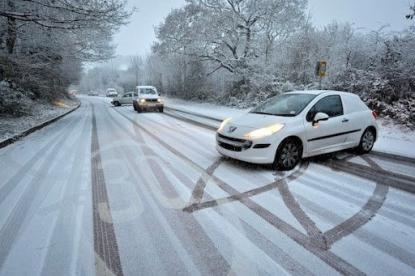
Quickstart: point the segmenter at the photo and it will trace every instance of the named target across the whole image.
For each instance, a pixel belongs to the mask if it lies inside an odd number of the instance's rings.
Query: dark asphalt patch
[[[101,258],[97,262],[97,272],[104,272],[108,270],[112,273],[119,276],[123,274],[114,227],[112,221],[105,180],[100,153],[100,149],[97,132],[97,125],[95,116],[94,107],[92,107],[92,125],[91,148],[91,171],[92,193],[93,215],[94,248],[97,257]],[[102,219],[100,211],[103,211],[103,207],[107,211],[105,215],[105,220]],[[102,263],[105,267],[101,267]]]

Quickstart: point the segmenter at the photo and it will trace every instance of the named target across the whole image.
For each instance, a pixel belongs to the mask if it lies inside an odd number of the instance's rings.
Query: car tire
[[[135,102],[133,102],[133,107],[134,111],[137,111],[137,107]]]
[[[159,107],[158,109],[160,113],[163,113],[164,111],[164,107]]]
[[[117,101],[115,101],[114,104],[114,106],[121,106],[121,104]]]
[[[357,148],[357,152],[361,154],[364,154],[369,153],[372,149],[376,140],[376,131],[372,128],[367,128],[362,135],[359,145]]]
[[[139,107],[136,108],[137,113],[141,113],[144,111]]]
[[[278,170],[287,171],[294,169],[300,161],[302,156],[302,150],[303,150],[301,142],[296,140],[292,138],[288,138],[281,143],[278,148],[276,154],[273,166],[275,168]]]

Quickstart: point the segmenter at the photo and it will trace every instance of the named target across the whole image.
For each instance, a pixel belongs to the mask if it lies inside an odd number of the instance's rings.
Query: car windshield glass
[[[140,94],[147,95],[156,95],[156,91],[154,89],[150,88],[141,88],[140,90]]]
[[[288,116],[292,117],[297,115],[317,96],[310,94],[284,94],[272,98],[255,108],[251,112],[251,113],[271,115],[278,116]]]

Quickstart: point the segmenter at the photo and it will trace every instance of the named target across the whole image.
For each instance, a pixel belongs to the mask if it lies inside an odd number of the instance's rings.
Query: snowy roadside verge
[[[81,102],[78,98],[74,100],[63,100],[54,102],[54,104],[39,104],[36,108],[35,112],[32,112],[37,115],[15,117],[4,117],[0,118],[0,148],[5,147],[26,136],[54,122],[71,113],[80,107]]]
[[[394,124],[391,119],[379,119],[379,128],[380,126],[379,136],[373,150],[377,152],[391,154],[404,157],[415,158],[415,132],[397,124]],[[211,117],[220,120],[230,117],[237,117],[249,111],[249,109],[238,109],[206,103],[197,103],[178,99],[168,98],[165,99],[166,107],[170,107],[176,109]]]

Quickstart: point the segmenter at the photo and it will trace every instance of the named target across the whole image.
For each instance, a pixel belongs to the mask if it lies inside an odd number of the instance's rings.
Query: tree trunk
[[[11,17],[8,17],[7,20],[7,31],[6,46],[8,54],[13,54],[16,42],[17,36],[16,19]],[[15,5],[12,0],[11,2],[10,0],[8,2],[8,7],[13,11],[15,7]]]
[[[7,24],[8,28],[7,35],[6,44],[7,50],[9,54],[13,54],[17,36],[16,27],[16,22],[14,18],[8,18],[7,20]]]
[[[251,42],[251,31],[250,27],[246,27],[246,43],[244,51],[244,57],[247,58],[250,50]]]
[[[269,65],[272,57],[271,52],[273,47],[272,43],[273,45],[272,41],[268,41],[267,43],[266,41],[265,54],[265,64],[268,65]]]

